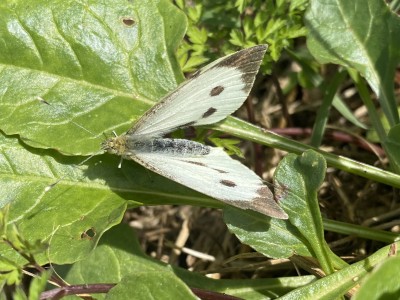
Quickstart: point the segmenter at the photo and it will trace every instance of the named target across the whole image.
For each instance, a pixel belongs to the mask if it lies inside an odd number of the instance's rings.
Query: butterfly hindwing
[[[277,204],[274,200],[272,193],[264,184],[262,180],[252,171],[238,161],[233,159],[220,148],[201,145],[207,149],[206,153],[193,155],[178,153],[161,153],[157,151],[150,152],[144,151],[133,153],[130,158],[149,169],[161,175],[195,190],[202,193],[237,207],[244,209],[251,209],[270,216],[278,218],[287,218],[287,216]],[[201,144],[190,141],[186,141],[189,149],[191,144]],[[172,139],[163,139],[170,141]]]

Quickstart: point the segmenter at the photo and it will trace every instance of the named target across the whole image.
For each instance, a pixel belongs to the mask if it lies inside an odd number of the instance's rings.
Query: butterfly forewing
[[[246,99],[253,84],[264,54],[266,50],[266,45],[261,45],[240,51],[229,56],[225,57],[195,73],[192,78],[185,82],[164,98],[144,115],[127,133],[128,134],[137,136],[138,138],[159,137],[180,127],[213,124],[225,118],[239,108]]]

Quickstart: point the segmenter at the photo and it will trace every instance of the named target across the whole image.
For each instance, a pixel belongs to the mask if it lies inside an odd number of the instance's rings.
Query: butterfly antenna
[[[49,105],[52,105],[41,97],[39,96],[38,95],[37,100],[38,100],[44,104],[51,106]]]
[[[93,132],[76,122],[71,120],[70,122],[79,128],[89,133],[94,137],[98,139],[100,138]],[[39,96],[38,95],[37,100],[38,100],[42,103],[48,105],[48,106],[52,106],[53,105],[41,97]],[[64,115],[68,116],[68,114],[66,114]]]
[[[85,131],[90,134],[94,137],[99,139],[101,137],[95,136],[97,135],[93,132],[89,130],[80,124],[76,122],[71,120],[70,122],[76,126],[77,127]],[[65,176],[62,176],[62,177],[53,183],[49,185],[45,188],[45,192],[47,192],[53,188],[55,186],[61,181],[65,179]],[[52,104],[47,101],[41,97],[39,95],[36,99],[42,103],[52,107]],[[75,166],[76,167],[78,167],[82,165],[94,156],[95,155],[92,155],[90,156]]]
[[[49,185],[45,188],[45,192],[48,192],[50,190],[60,182],[65,179],[65,175],[63,176],[53,183]],[[81,162],[78,164],[72,166],[77,167],[78,167],[82,165],[95,156],[93,153],[92,155],[91,155],[87,158],[85,159]]]
[[[73,121],[71,121],[71,123],[85,131],[91,134],[96,138],[99,138],[95,133],[91,131],[79,124]]]
[[[52,271],[55,275],[52,275],[50,279],[48,281],[49,283],[59,287],[61,287],[69,285],[57,272],[53,266],[50,257],[50,247],[52,240],[55,235],[55,234],[60,227],[59,224],[52,232],[50,236],[50,238],[48,242],[49,247],[48,247],[46,252],[46,256],[49,262],[50,267]]]
[[[121,155],[120,161],[118,167],[118,168],[122,168],[123,157]]]
[[[83,161],[76,165],[77,166],[81,166],[82,165],[95,156],[95,154],[90,155],[88,158],[87,158],[83,160]]]
[[[53,183],[45,187],[44,191],[47,192],[49,191],[61,181],[64,179],[64,176],[62,177]]]

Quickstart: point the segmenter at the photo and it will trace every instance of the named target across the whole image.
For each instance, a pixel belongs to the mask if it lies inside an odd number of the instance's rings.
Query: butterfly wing
[[[169,153],[168,155],[158,152],[144,152],[136,153],[130,157],[145,167],[161,175],[204,194],[220,200],[231,205],[244,209],[250,209],[275,218],[286,219],[288,218],[287,214],[282,210],[274,200],[272,193],[259,177],[252,171],[239,162],[233,159],[220,148],[210,147],[206,147],[211,151],[206,155],[176,155]]]
[[[197,72],[189,79],[155,105],[139,119],[127,133],[135,136],[139,139],[153,137],[159,137],[180,127],[213,124],[225,118],[239,108],[248,96],[253,84],[264,54],[267,48],[267,45],[260,45],[243,50],[222,58],[209,65]]]

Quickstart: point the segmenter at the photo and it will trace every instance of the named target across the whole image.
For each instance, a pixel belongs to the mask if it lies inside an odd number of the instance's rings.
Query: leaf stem
[[[366,164],[341,156],[336,155],[286,138],[278,135],[234,117],[228,117],[226,120],[213,127],[213,128],[230,134],[234,136],[286,151],[291,153],[300,154],[307,150],[312,149],[323,155],[326,160],[328,165],[363,177],[395,187],[400,189],[400,175]]]

